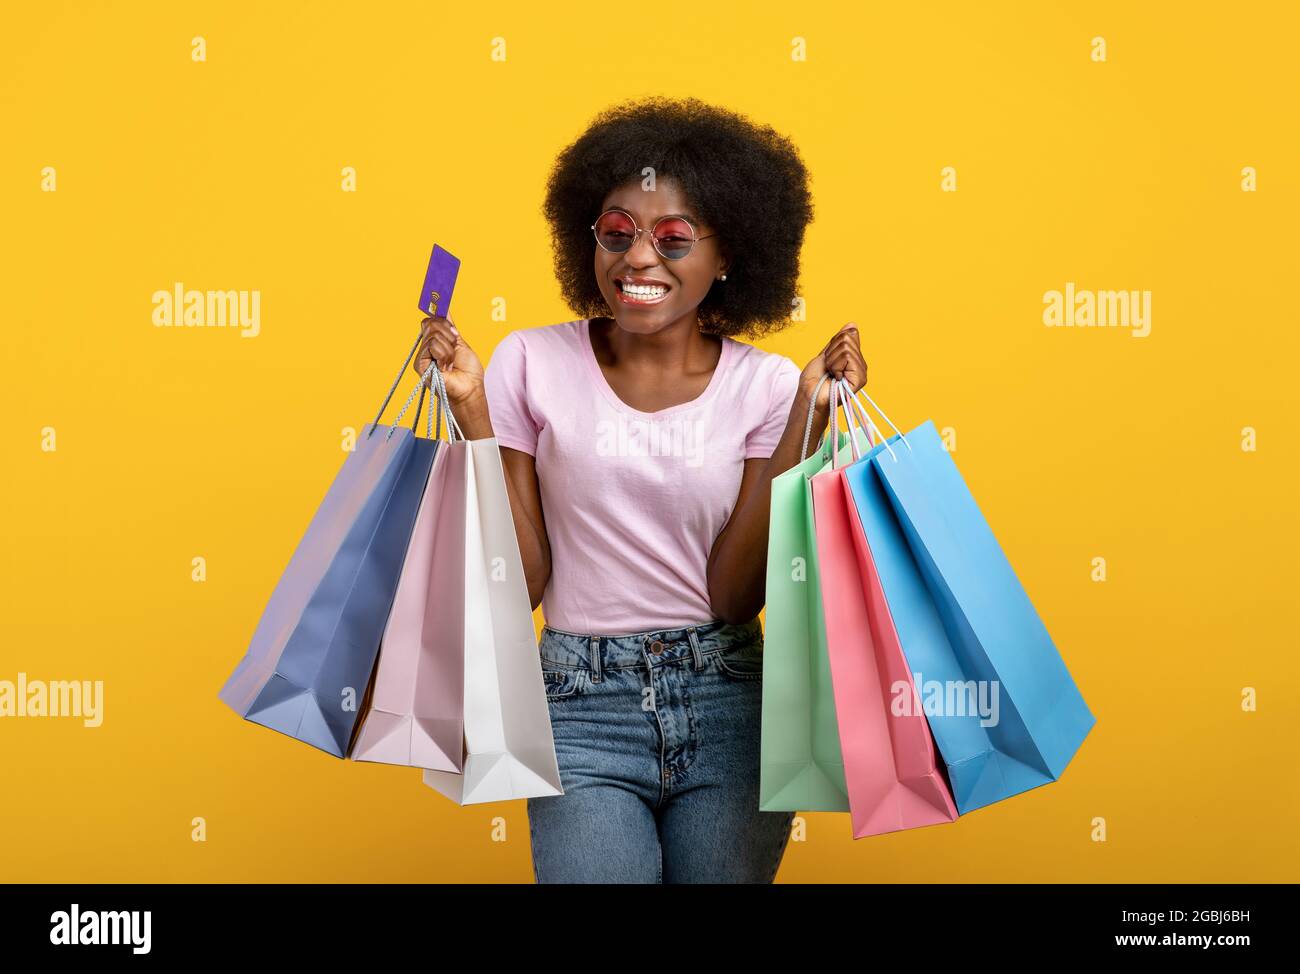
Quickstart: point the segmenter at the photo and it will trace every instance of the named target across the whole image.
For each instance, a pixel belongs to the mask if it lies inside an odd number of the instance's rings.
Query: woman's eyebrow
[[[684,213],[668,213],[656,219],[675,218],[680,218],[685,219],[695,225],[699,225],[700,220],[692,214]],[[616,210],[626,213],[630,216],[634,216],[631,211],[626,208],[616,205],[606,208],[612,210]]]

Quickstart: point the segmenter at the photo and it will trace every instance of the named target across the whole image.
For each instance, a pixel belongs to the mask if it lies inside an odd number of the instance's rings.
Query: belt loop
[[[692,649],[694,668],[696,671],[703,669],[704,665],[703,657],[698,637],[696,631],[696,627],[692,626],[687,629],[688,638]]]
[[[590,648],[590,664],[593,682],[601,682],[602,666],[600,643],[600,637],[597,635],[591,635],[589,644]]]

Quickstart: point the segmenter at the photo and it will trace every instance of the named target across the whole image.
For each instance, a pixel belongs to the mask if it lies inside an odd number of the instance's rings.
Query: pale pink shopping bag
[[[833,690],[854,838],[955,821],[958,814],[947,783],[936,759],[935,747],[925,714],[915,704],[915,689],[874,566],[838,456],[833,456],[831,468],[810,478],[822,597]],[[846,407],[853,458],[858,460],[859,448],[851,413]],[[832,424],[836,423],[836,400],[840,390],[832,384]]]

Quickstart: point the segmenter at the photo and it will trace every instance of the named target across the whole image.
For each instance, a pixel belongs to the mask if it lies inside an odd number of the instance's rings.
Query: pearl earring
[[[727,280],[727,276],[725,273],[720,276],[720,280],[725,281]]]

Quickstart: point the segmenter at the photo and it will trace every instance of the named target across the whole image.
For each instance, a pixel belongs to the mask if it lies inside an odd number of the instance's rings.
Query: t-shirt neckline
[[[728,366],[731,357],[733,341],[726,336],[722,336],[722,346],[719,359],[705,389],[694,399],[649,413],[632,407],[621,399],[609,384],[596,357],[590,334],[590,319],[583,319],[581,323],[581,336],[584,352],[583,356],[593,380],[606,398],[615,408],[645,419],[658,419],[682,410],[701,406],[714,396],[721,383],[723,370]]]

